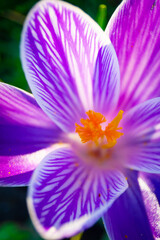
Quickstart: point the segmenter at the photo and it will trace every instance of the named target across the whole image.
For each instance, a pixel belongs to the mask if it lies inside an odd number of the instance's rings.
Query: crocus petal
[[[154,194],[155,194],[158,201],[160,204],[160,174],[152,174],[144,173],[144,172],[140,174],[140,176],[143,177],[141,178],[145,180]]]
[[[153,173],[160,173],[160,98],[154,98],[156,99],[149,100],[143,103],[138,105],[132,109],[128,111],[124,117],[122,122],[124,135],[124,139],[126,142],[126,146],[125,150],[123,149],[126,153],[127,159],[126,166],[138,170]]]
[[[127,184],[125,177],[119,172],[106,170],[95,167],[90,167],[73,152],[73,150],[66,146],[65,148],[58,149],[47,156],[41,163],[35,171],[32,178],[27,201],[31,217],[35,226],[44,239],[58,239],[71,236],[81,231],[95,223],[105,210],[106,211],[116,198],[126,190]]]
[[[104,115],[111,114],[116,107],[119,96],[120,78],[119,71],[119,67],[116,54],[114,49],[111,44],[108,46],[103,47],[99,50],[98,55],[96,61],[94,77],[93,78],[93,97],[94,105],[93,109],[97,112],[101,112]]]
[[[140,189],[138,184],[136,175],[134,171],[130,171],[128,175],[128,180],[129,186],[127,190],[117,199],[116,200],[111,207],[105,214],[103,218],[107,233],[108,233],[110,240],[122,240],[126,239],[133,240],[154,240],[151,230],[143,201],[143,200]]]
[[[17,187],[24,186],[28,186],[31,179],[31,177],[33,173],[33,171],[28,171],[30,172],[21,173],[17,175],[12,176],[10,177],[0,178],[0,186],[5,186],[5,187],[7,186],[12,187],[12,186],[16,187],[17,185]]]
[[[139,177],[138,182],[139,180],[140,189],[141,187],[142,195],[144,200],[144,204],[147,212],[148,217],[151,227],[153,234],[156,240],[160,238],[160,207],[157,199],[156,196],[150,187],[147,183],[144,178]]]
[[[21,50],[21,58],[25,74],[34,95],[36,99],[42,108],[54,121],[59,127],[68,132],[75,130],[75,123],[80,121],[86,110],[93,109],[92,80],[96,60],[99,49],[104,46],[110,44],[110,41],[102,30],[92,19],[79,9],[62,1],[49,0],[39,2],[31,11],[27,19],[22,33]]]
[[[27,172],[33,170],[39,163],[45,155],[49,153],[53,148],[52,144],[59,140],[61,131],[53,123],[43,112],[37,104],[35,100],[32,95],[17,88],[10,86],[6,84],[0,83],[0,178],[17,175],[18,174]]]
[[[122,85],[121,86],[121,93],[119,103],[119,107],[123,110],[129,109],[138,103],[142,102],[146,100],[160,96],[160,79],[159,75],[160,69],[160,46],[160,14],[159,16],[160,8],[160,1],[150,0],[124,0],[115,12],[112,17],[106,29],[106,32],[109,36],[117,54],[119,62]]]

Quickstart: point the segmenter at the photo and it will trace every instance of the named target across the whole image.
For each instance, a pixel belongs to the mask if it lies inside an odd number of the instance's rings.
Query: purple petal
[[[114,49],[111,44],[108,46],[103,47],[99,50],[98,54],[95,67],[95,71],[93,79],[93,89],[94,109],[95,111],[103,113],[104,115],[111,114],[111,113],[115,108],[116,107],[119,95],[120,78],[119,71],[119,67],[116,55]]]
[[[157,199],[159,202],[160,204],[160,176],[159,174],[155,174],[141,173],[141,177],[146,181],[147,181],[148,184],[149,182],[149,186],[154,194],[155,194]]]
[[[9,177],[4,178],[0,178],[0,186],[6,186],[4,187],[8,186],[10,187],[12,186],[16,187],[16,186],[20,187],[21,186],[28,186],[32,175],[33,173],[33,171],[31,171],[29,172],[23,173]]]
[[[107,27],[106,32],[109,36],[117,54],[119,62],[120,67],[121,81],[122,81],[121,88],[121,93],[119,103],[119,107],[124,110],[128,109],[136,105],[136,104],[155,97],[160,96],[160,80],[159,76],[160,68],[160,46],[159,48],[160,42],[160,1],[150,0],[126,0],[121,4],[113,15]]]
[[[92,19],[79,9],[62,1],[56,1],[41,1],[32,9],[26,21],[22,35],[21,50],[21,57],[24,71],[32,91],[36,99],[42,108],[54,121],[59,127],[68,132],[75,130],[75,123],[80,121],[86,111],[93,108],[92,81],[96,59],[99,49],[104,46],[110,44],[110,41],[102,30]]]
[[[144,178],[139,177],[138,182],[139,180],[140,189],[141,187],[142,194],[148,217],[151,227],[153,234],[155,238],[156,239],[160,238],[160,207],[157,199],[156,196],[147,183]]]
[[[136,175],[134,171],[130,171],[128,174],[128,178],[129,188],[115,201],[111,207],[105,214],[103,218],[107,233],[108,233],[110,240],[122,240],[126,239],[131,240],[154,240],[151,230],[146,212],[144,205],[142,196],[138,184]]]
[[[149,100],[143,103],[138,105],[132,109],[128,111],[124,117],[122,122],[124,135],[124,143],[126,140],[126,147],[125,151],[128,159],[125,166],[138,170],[153,173],[160,173],[160,98],[154,98],[156,99]]]
[[[11,176],[27,172],[33,170],[39,163],[45,155],[49,153],[53,149],[52,144],[60,140],[60,134],[61,132],[43,112],[37,104],[32,95],[13,87],[6,84],[0,83],[0,149],[0,178]]]
[[[125,191],[127,187],[127,183],[124,177],[120,172],[103,169],[96,166],[90,167],[74,153],[70,148],[66,147],[57,150],[51,153],[43,160],[34,173],[29,190],[28,199],[28,203],[29,211],[35,226],[43,238],[52,239],[58,239],[71,236],[93,225],[107,208],[111,205],[116,198]]]

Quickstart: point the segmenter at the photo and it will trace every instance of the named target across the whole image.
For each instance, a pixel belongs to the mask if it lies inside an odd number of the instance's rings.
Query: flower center
[[[122,127],[118,127],[119,123],[122,118],[123,114],[123,110],[120,110],[115,118],[106,126],[104,130],[102,128],[101,124],[105,122],[106,122],[106,118],[100,113],[90,110],[85,114],[89,115],[87,119],[81,119],[80,121],[83,126],[80,126],[80,125],[76,123],[76,129],[75,131],[79,134],[82,143],[90,142],[94,142],[97,145],[101,145],[102,148],[112,148],[117,143],[117,139],[121,137],[123,133],[118,131],[122,129]]]

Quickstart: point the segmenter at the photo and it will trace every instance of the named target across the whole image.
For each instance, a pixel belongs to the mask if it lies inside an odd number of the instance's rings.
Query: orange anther
[[[113,119],[111,123],[109,123],[107,127],[105,129],[105,135],[107,139],[108,144],[111,145],[112,145],[112,148],[117,142],[116,140],[122,136],[124,134],[120,132],[117,131],[123,128],[121,127],[118,128],[119,123],[122,118],[123,114],[123,112],[121,109],[118,113],[118,115]]]
[[[96,142],[94,143],[98,144],[98,140],[103,138],[106,137],[107,141],[107,143],[103,144],[102,147],[106,148],[110,148],[114,146],[117,142],[116,139],[123,135],[123,133],[117,131],[123,128],[120,127],[118,128],[119,123],[122,118],[123,113],[122,109],[121,112],[120,110],[117,116],[113,119],[111,123],[109,123],[105,130],[102,130],[101,123],[102,123],[106,122],[106,118],[100,113],[89,110],[89,111],[85,113],[88,115],[88,119],[83,119],[83,118],[80,120],[83,126],[80,126],[80,125],[76,123],[76,131],[79,135],[83,144],[84,143],[91,141]]]

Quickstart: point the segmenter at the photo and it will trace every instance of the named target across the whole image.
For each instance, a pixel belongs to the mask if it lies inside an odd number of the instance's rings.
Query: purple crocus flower
[[[146,0],[127,0],[122,3],[113,15],[105,32],[89,17],[79,9],[61,1],[41,1],[33,8],[28,16],[22,33],[21,50],[22,65],[28,82],[36,100],[30,95],[16,88],[0,83],[0,121],[1,135],[0,162],[1,166],[0,177],[1,185],[15,186],[26,185],[30,182],[27,200],[29,211],[34,224],[39,233],[46,239],[60,239],[64,237],[69,237],[89,227],[102,217],[110,239],[117,240],[127,239],[134,240],[150,240],[160,238],[160,213],[159,209],[160,193],[159,189],[160,157],[160,59],[160,1]],[[31,179],[32,172],[36,168],[34,172]]]

